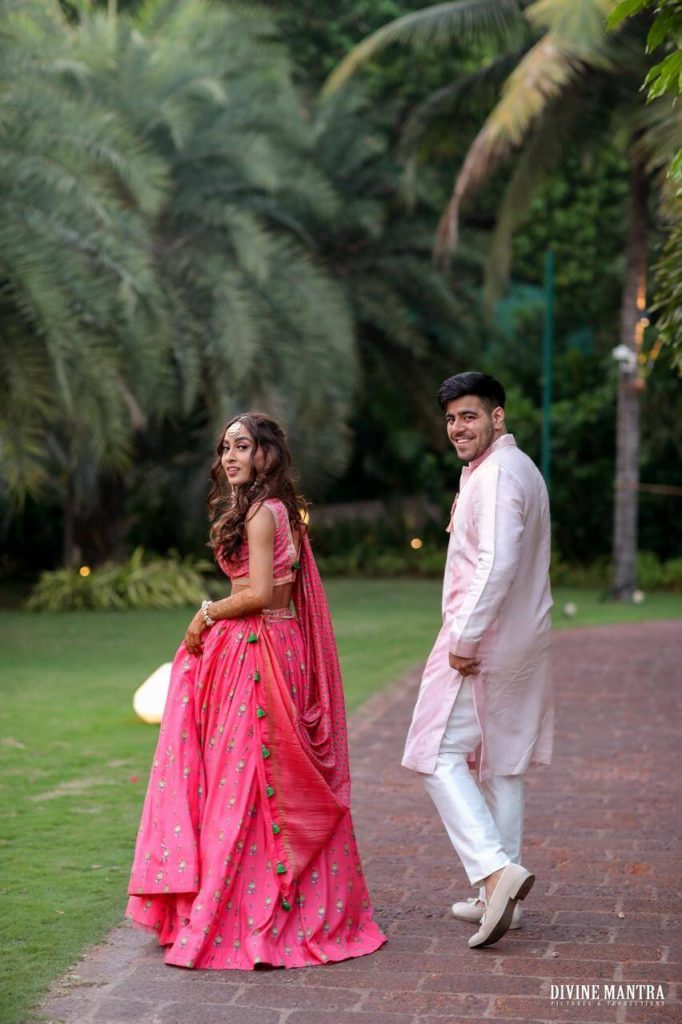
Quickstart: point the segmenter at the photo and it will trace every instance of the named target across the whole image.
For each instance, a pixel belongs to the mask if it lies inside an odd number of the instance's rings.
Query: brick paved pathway
[[[355,715],[352,731],[354,816],[368,881],[380,922],[391,938],[377,954],[336,965],[293,971],[189,972],[165,966],[155,942],[122,924],[104,944],[92,950],[53,991],[43,1008],[47,1020],[79,1024],[449,1024],[491,1019],[499,1024],[521,1021],[670,1024],[682,1022],[679,915],[680,859],[675,860],[674,838],[679,826],[680,758],[679,693],[682,674],[682,623],[655,623],[557,633],[554,643],[558,713],[557,749],[554,766],[529,773],[524,863],[537,874],[536,886],[526,903],[525,927],[486,950],[470,951],[465,941],[473,928],[450,918],[449,903],[470,891],[418,779],[398,766],[418,680],[417,673],[371,701]],[[553,1005],[550,985],[599,984],[662,984],[665,1005]]]

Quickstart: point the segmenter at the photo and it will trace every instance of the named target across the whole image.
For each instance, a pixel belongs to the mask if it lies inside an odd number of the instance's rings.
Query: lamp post
[[[545,259],[544,290],[545,294],[544,311],[544,322],[542,356],[542,425],[541,448],[541,471],[549,492],[551,469],[551,414],[553,387],[553,347],[554,325],[554,252],[548,248]]]

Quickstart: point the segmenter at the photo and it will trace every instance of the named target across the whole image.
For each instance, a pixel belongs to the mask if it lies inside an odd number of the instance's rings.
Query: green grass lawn
[[[2,1022],[8,1024],[25,1021],[48,983],[121,918],[135,832],[157,730],[136,720],[131,707],[132,692],[153,669],[171,658],[190,617],[186,611],[41,615],[12,611],[0,615],[0,765],[3,814],[0,818],[0,855],[3,914],[0,918]],[[440,622],[440,584],[435,581],[338,580],[328,584],[350,708],[425,658]],[[604,604],[591,592],[559,591],[556,596],[558,626],[592,625],[605,622],[682,617],[682,596],[653,595],[638,608]],[[560,610],[568,600],[577,604],[577,616],[568,619]]]
[[[569,628],[682,618],[682,594],[656,592],[646,595],[643,605],[622,604],[608,600],[596,591],[571,588],[556,588],[553,592],[554,601],[553,624],[555,628]],[[567,603],[573,603],[577,610],[574,616],[568,617],[563,610]]]

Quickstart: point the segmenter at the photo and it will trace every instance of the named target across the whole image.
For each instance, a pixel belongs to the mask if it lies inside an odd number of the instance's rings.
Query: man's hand
[[[474,658],[463,658],[450,653],[449,660],[450,667],[454,669],[463,676],[475,675],[479,674],[480,659]]]

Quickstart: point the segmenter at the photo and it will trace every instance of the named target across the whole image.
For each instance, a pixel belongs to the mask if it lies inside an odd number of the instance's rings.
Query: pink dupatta
[[[345,709],[338,654],[326,597],[308,539],[304,535],[299,556],[300,567],[293,591],[293,599],[304,642],[306,688],[298,707],[294,703],[267,642],[267,631],[262,632],[261,662],[267,717],[262,720],[270,756],[260,764],[263,789],[275,791],[273,797],[265,802],[275,828],[275,845],[281,872],[279,880],[282,893],[286,896],[295,880],[326,844],[350,806],[350,780]]]
[[[306,666],[307,692],[305,696],[302,720],[310,745],[310,751],[314,762],[337,798],[345,807],[350,807],[350,779],[346,715],[343,688],[337,648],[327,600],[308,537],[303,535],[299,557],[300,569],[293,590],[293,597],[306,651]]]

